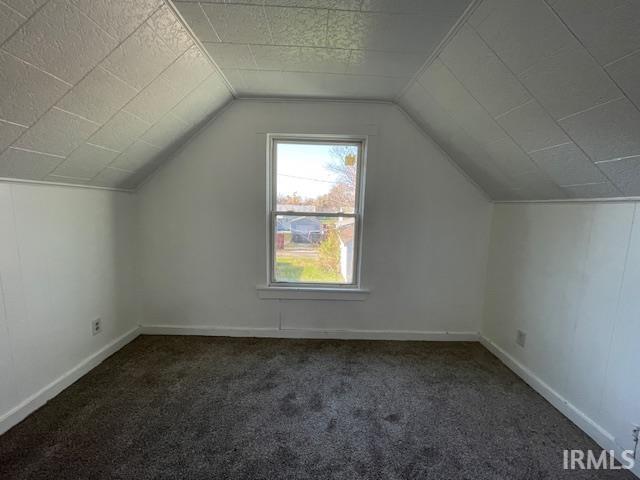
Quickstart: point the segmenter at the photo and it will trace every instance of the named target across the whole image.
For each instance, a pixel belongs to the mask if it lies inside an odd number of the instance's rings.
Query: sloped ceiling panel
[[[394,99],[441,41],[469,5],[470,0],[206,0],[199,1],[173,0],[176,7],[240,96],[259,96]]]
[[[0,177],[133,189],[151,172],[195,129],[231,98],[227,84],[215,67],[202,52],[169,6],[160,0],[0,0]]]
[[[619,197],[640,196],[640,2],[633,0],[484,0],[473,12],[434,61],[411,83],[398,101],[423,126],[478,184],[497,200]]]

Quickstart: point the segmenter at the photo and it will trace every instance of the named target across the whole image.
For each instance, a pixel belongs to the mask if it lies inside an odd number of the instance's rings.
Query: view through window
[[[362,142],[329,140],[285,139],[272,139],[270,233],[272,241],[271,270],[270,274],[272,283],[355,285],[359,282],[357,269],[359,249]]]

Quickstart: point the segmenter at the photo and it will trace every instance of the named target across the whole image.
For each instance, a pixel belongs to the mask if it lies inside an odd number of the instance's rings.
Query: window
[[[277,137],[270,137],[269,214],[268,220],[270,245],[269,274],[270,284],[274,286],[304,286],[357,287],[359,283],[360,232],[362,223],[363,169],[364,141],[337,137],[323,138]]]

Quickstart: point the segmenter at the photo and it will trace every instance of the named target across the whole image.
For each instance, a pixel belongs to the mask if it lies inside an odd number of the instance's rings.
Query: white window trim
[[[267,134],[267,206],[266,210],[267,279],[267,284],[257,286],[258,293],[260,298],[335,300],[364,300],[370,291],[361,287],[361,275],[363,232],[364,196],[366,176],[366,161],[368,140],[367,136],[357,135]],[[275,282],[274,277],[275,271],[274,220],[277,215],[288,214],[293,212],[277,212],[276,183],[276,161],[275,148],[278,141],[308,143],[327,143],[331,144],[346,143],[360,143],[359,150],[355,212],[351,214],[304,213],[309,216],[328,216],[353,217],[355,224],[354,260],[353,282],[348,284],[285,282]]]

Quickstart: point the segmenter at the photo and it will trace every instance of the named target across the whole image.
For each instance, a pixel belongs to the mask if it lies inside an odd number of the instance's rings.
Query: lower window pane
[[[277,215],[274,237],[275,267],[274,274],[276,282],[307,283],[347,284],[353,283],[353,269],[355,250],[355,222],[353,217],[321,217],[313,216]]]

